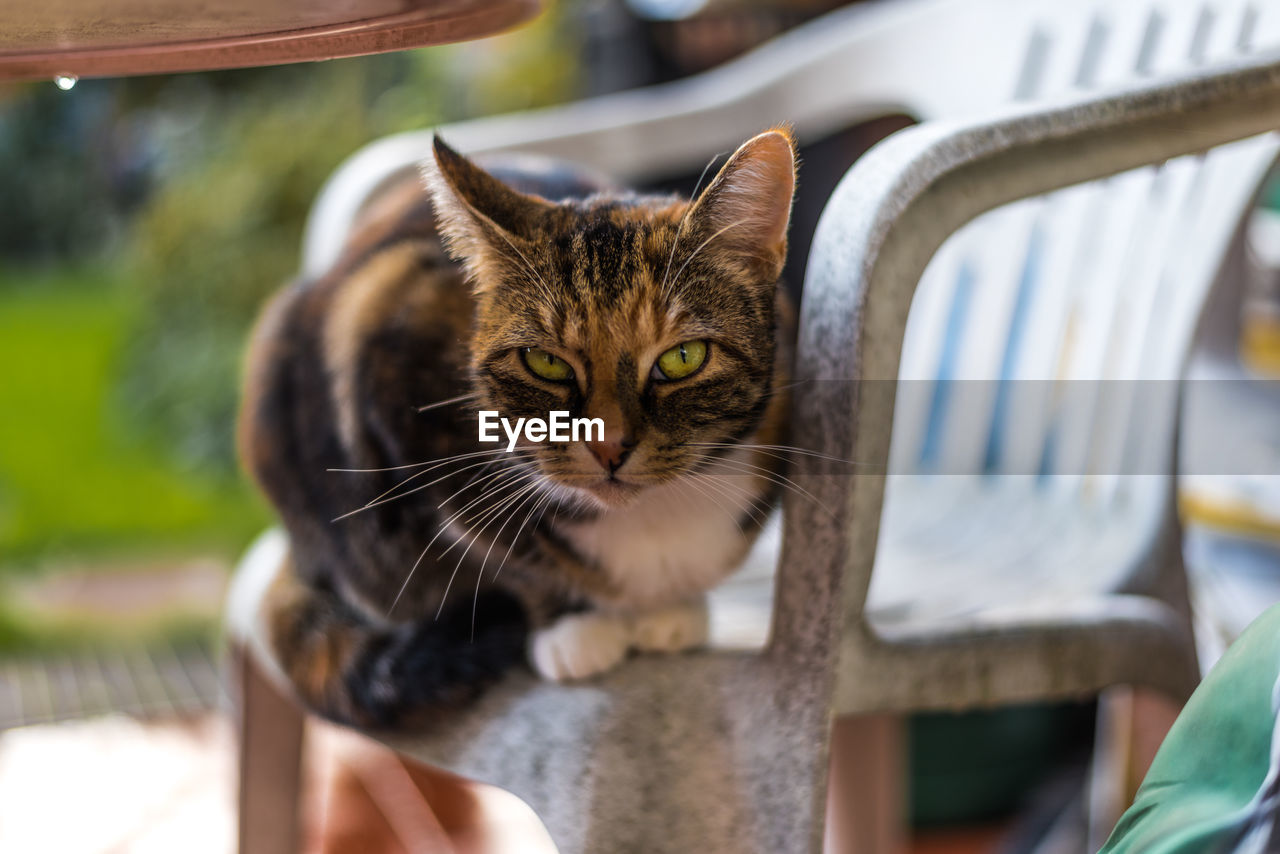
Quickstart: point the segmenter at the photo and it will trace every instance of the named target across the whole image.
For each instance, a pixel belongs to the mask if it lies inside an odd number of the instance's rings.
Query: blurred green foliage
[[[0,90],[0,257],[14,261],[51,263],[97,250],[118,234],[121,221],[139,200],[143,188],[138,174],[116,155],[121,135],[113,132],[118,84],[92,80],[73,100],[52,85],[28,85],[14,90],[7,100]]]
[[[575,64],[569,16],[552,12],[525,30],[479,43],[256,72],[251,85],[211,94],[186,122],[189,149],[200,152],[163,179],[134,222],[124,258],[127,275],[146,301],[140,327],[132,342],[124,400],[185,461],[229,469],[234,461],[231,424],[236,406],[236,367],[248,324],[266,296],[291,277],[297,268],[302,229],[309,207],[325,178],[360,145],[391,132],[431,126],[467,116],[537,106],[572,96]]]
[[[361,109],[360,79],[329,73],[333,86],[309,88],[285,99],[271,91],[250,90],[225,109],[211,109],[197,120],[203,126],[205,156],[164,181],[135,221],[123,262],[130,284],[143,299],[137,334],[131,342],[123,391],[126,406],[140,413],[139,421],[176,451],[184,462],[231,466],[238,353],[248,324],[261,300],[295,272],[302,224],[315,191],[343,156],[368,139],[367,113]]]
[[[8,365],[3,392],[5,414],[0,417],[0,556],[31,567],[50,553],[114,550],[145,542],[150,550],[195,542],[229,549],[239,546],[264,520],[266,515],[241,482],[212,472],[177,468],[138,436],[130,414],[111,405],[111,394],[125,340],[137,314],[138,301],[123,288],[94,274],[71,271],[27,279],[22,287],[5,287],[0,320],[0,363]]]
[[[377,136],[482,114],[537,106],[572,98],[576,91],[577,45],[572,12],[556,6],[531,25],[496,39],[448,47],[296,66],[109,81],[82,81],[68,93],[48,83],[0,87],[0,358],[7,367],[0,376],[0,562],[11,569],[44,565],[63,556],[199,547],[232,555],[270,516],[235,469],[233,437],[240,355],[253,316],[265,298],[296,272],[304,219],[323,181],[343,159]]]

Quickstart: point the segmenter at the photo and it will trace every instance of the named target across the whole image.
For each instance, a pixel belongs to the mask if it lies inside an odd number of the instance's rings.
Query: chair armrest
[[[1006,203],[1280,128],[1280,57],[1273,55],[1100,97],[1011,109],[983,120],[929,122],[897,133],[871,150],[844,176],[822,214],[813,242],[803,294],[796,371],[793,442],[833,459],[857,461],[856,476],[845,464],[810,456],[797,461],[795,479],[822,503],[787,497],[772,650],[808,661],[836,654],[841,636],[876,643],[863,614],[878,534],[901,349],[913,293],[926,265],[946,237],[975,216]]]

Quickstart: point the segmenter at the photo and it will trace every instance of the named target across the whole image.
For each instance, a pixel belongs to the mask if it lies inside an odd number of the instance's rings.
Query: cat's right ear
[[[451,148],[437,135],[433,141],[433,159],[423,165],[422,176],[431,195],[440,230],[452,255],[466,266],[477,284],[492,280],[492,266],[510,263],[511,251],[535,235],[537,222],[553,205],[545,200],[515,191]]]

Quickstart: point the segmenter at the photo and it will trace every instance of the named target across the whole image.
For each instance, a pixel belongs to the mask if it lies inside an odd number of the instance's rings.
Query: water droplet
[[[60,90],[65,91],[71,90],[75,86],[78,81],[78,76],[73,74],[59,74],[54,77],[54,83]]]

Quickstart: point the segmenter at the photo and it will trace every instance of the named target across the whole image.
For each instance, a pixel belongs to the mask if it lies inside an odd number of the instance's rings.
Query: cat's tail
[[[464,705],[524,659],[528,627],[524,611],[514,597],[500,592],[481,593],[473,609],[472,602],[415,623],[374,624],[330,591],[315,589],[287,571],[280,573],[266,597],[264,612],[268,637],[277,660],[301,700],[315,712],[337,722],[367,728],[383,728],[427,725],[440,713]]]

